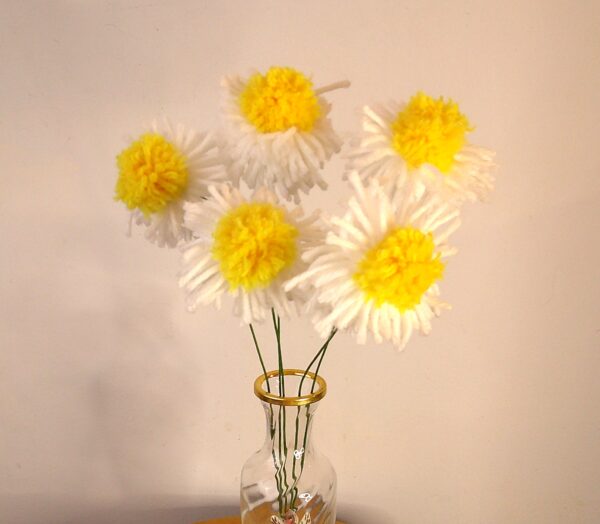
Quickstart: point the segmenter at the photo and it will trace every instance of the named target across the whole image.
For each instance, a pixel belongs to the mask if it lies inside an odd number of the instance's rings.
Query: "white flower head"
[[[421,192],[427,189],[437,192],[441,198],[458,206],[466,201],[484,200],[493,188],[494,180],[493,173],[496,167],[493,161],[494,152],[466,142],[466,133],[473,129],[454,101],[440,98],[436,100],[419,91],[407,104],[392,103],[374,108],[364,107],[362,124],[363,132],[360,142],[349,155],[349,170],[357,170],[364,182],[374,177],[389,188],[408,186],[414,191]]]
[[[221,81],[225,91],[224,112],[228,127],[228,152],[233,168],[250,188],[265,186],[287,200],[292,199],[298,204],[300,193],[308,193],[316,184],[324,190],[327,186],[321,172],[326,162],[340,150],[342,142],[334,130],[328,116],[330,106],[321,95],[336,88],[349,87],[349,82],[340,82],[314,90],[311,80],[301,73],[286,67],[272,67],[265,74],[255,73],[246,80],[236,76],[226,77]]]
[[[193,233],[196,239],[182,246],[183,264],[179,285],[185,289],[188,309],[193,312],[199,305],[214,304],[217,308],[221,308],[223,297],[232,296],[234,303],[234,313],[241,316],[243,322],[248,323],[265,320],[273,308],[280,314],[289,315],[293,309],[303,305],[306,299],[305,293],[300,290],[289,292],[284,291],[285,282],[305,269],[306,265],[301,258],[305,251],[322,241],[323,233],[317,213],[305,218],[301,208],[297,207],[290,211],[280,205],[275,194],[264,188],[258,188],[250,199],[244,198],[239,190],[227,184],[209,187],[210,197],[203,202],[185,204],[185,224]]]
[[[199,201],[208,196],[208,185],[227,181],[227,172],[225,162],[211,133],[197,133],[180,125],[174,129],[168,121],[161,124],[154,122],[146,133],[131,142],[129,146],[118,155],[117,160],[119,175],[116,186],[116,199],[123,201],[131,211],[130,228],[133,222],[146,228],[145,235],[147,239],[161,247],[174,247],[181,241],[191,240],[191,232],[183,226],[183,206],[186,201],[192,202]]]
[[[333,328],[351,331],[362,345],[366,340],[370,331],[376,342],[391,341],[400,348],[404,348],[414,330],[427,335],[431,328],[431,319],[448,306],[440,300],[437,281],[442,277],[445,257],[454,254],[455,250],[446,244],[447,237],[460,225],[457,209],[441,201],[437,195],[394,192],[393,196],[375,179],[364,186],[357,173],[349,175],[354,189],[347,213],[342,217],[333,217],[324,244],[308,251],[304,257],[309,266],[305,272],[288,282],[286,289],[302,288],[315,293],[314,301],[321,307],[315,308],[314,317],[315,326],[322,337],[326,337]]]

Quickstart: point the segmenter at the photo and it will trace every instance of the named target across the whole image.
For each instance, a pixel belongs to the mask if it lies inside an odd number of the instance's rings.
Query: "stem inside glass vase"
[[[254,387],[255,394],[263,403],[267,420],[267,434],[263,448],[248,461],[242,473],[242,508],[243,522],[268,522],[297,523],[302,518],[310,518],[312,523],[329,523],[335,515],[335,473],[328,460],[315,450],[311,438],[312,421],[319,401],[326,395],[327,387],[325,380],[310,371],[298,369],[278,369],[261,374],[256,380]],[[279,381],[280,371],[285,378],[288,391],[298,391],[298,396],[281,396],[274,393],[278,388],[278,384],[267,385],[269,381]],[[294,425],[289,424],[295,419]]]

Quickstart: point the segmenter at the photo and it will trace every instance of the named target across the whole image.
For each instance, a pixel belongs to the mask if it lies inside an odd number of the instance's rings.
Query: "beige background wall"
[[[347,336],[339,336],[323,368],[331,390],[319,413],[316,430],[321,447],[338,467],[341,513],[355,523],[431,524],[600,523],[600,209],[600,39],[600,3],[592,1],[462,2],[329,1],[289,2],[3,1],[0,5],[0,513],[1,523],[183,523],[236,506],[240,465],[263,440],[262,414],[250,386],[258,371],[249,336],[228,313],[206,309],[193,316],[186,313],[174,277],[179,267],[178,252],[155,249],[138,234],[126,239],[126,210],[112,201],[116,151],[152,117],[163,115],[201,129],[217,126],[220,76],[281,63],[312,73],[319,84],[349,78],[352,90],[332,94],[334,122],[346,135],[358,129],[358,112],[363,103],[405,98],[418,89],[454,97],[477,126],[473,141],[497,149],[501,168],[490,204],[467,207],[463,227],[453,238],[461,253],[449,265],[442,290],[455,308],[436,322],[430,338],[415,338],[400,355],[389,347],[359,347]],[[319,343],[306,320],[283,325],[289,365],[303,365]],[[330,193],[313,192],[308,205],[340,211],[349,192],[340,179],[342,161],[329,165]],[[265,326],[259,332],[266,345],[270,332]]]

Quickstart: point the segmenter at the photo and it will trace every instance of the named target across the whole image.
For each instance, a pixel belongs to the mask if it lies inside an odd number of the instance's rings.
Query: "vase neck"
[[[310,451],[312,448],[311,437],[314,415],[317,408],[317,403],[299,407],[274,405],[263,402],[263,407],[265,411],[266,421],[266,433],[265,446],[277,450],[281,449],[282,452],[294,453],[297,456]]]

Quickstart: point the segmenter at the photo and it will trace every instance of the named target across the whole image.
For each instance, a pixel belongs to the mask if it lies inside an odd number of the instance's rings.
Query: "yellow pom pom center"
[[[159,134],[149,133],[143,135],[117,156],[117,163],[119,170],[119,175],[116,186],[116,199],[124,202],[129,209],[139,209],[146,215],[161,211],[171,202],[178,199],[186,188],[188,179],[188,171],[185,158],[176,147]]]
[[[321,109],[311,81],[301,73],[291,68],[283,67],[273,67],[264,75],[257,73],[250,77],[240,97],[240,104],[242,112],[250,123],[254,125],[259,132],[264,133],[280,132],[295,127],[302,131],[310,131],[321,113]]]
[[[292,265],[297,255],[296,241],[298,234],[297,228],[287,222],[282,208],[266,203],[247,203],[234,208],[220,219],[213,234],[214,242],[212,253],[214,258],[219,262],[221,272],[232,290],[241,287],[248,291],[269,286],[282,271]]]
[[[392,305],[402,312],[412,309],[419,304],[424,294],[434,282],[442,277],[444,267],[439,254],[434,254],[435,244],[431,233],[424,234],[420,230],[409,227],[395,228],[377,245],[368,251],[360,262],[353,278],[368,300],[374,300],[376,308],[386,303]]]
[[[446,101],[441,97],[436,100],[420,92],[413,96],[407,105],[398,115],[390,127],[393,133],[392,142],[393,148],[403,157],[410,167],[416,168],[426,163],[434,165],[443,173],[449,172],[452,167],[456,153],[464,146],[466,133],[472,130],[466,117],[460,112],[457,104],[451,100]]]

